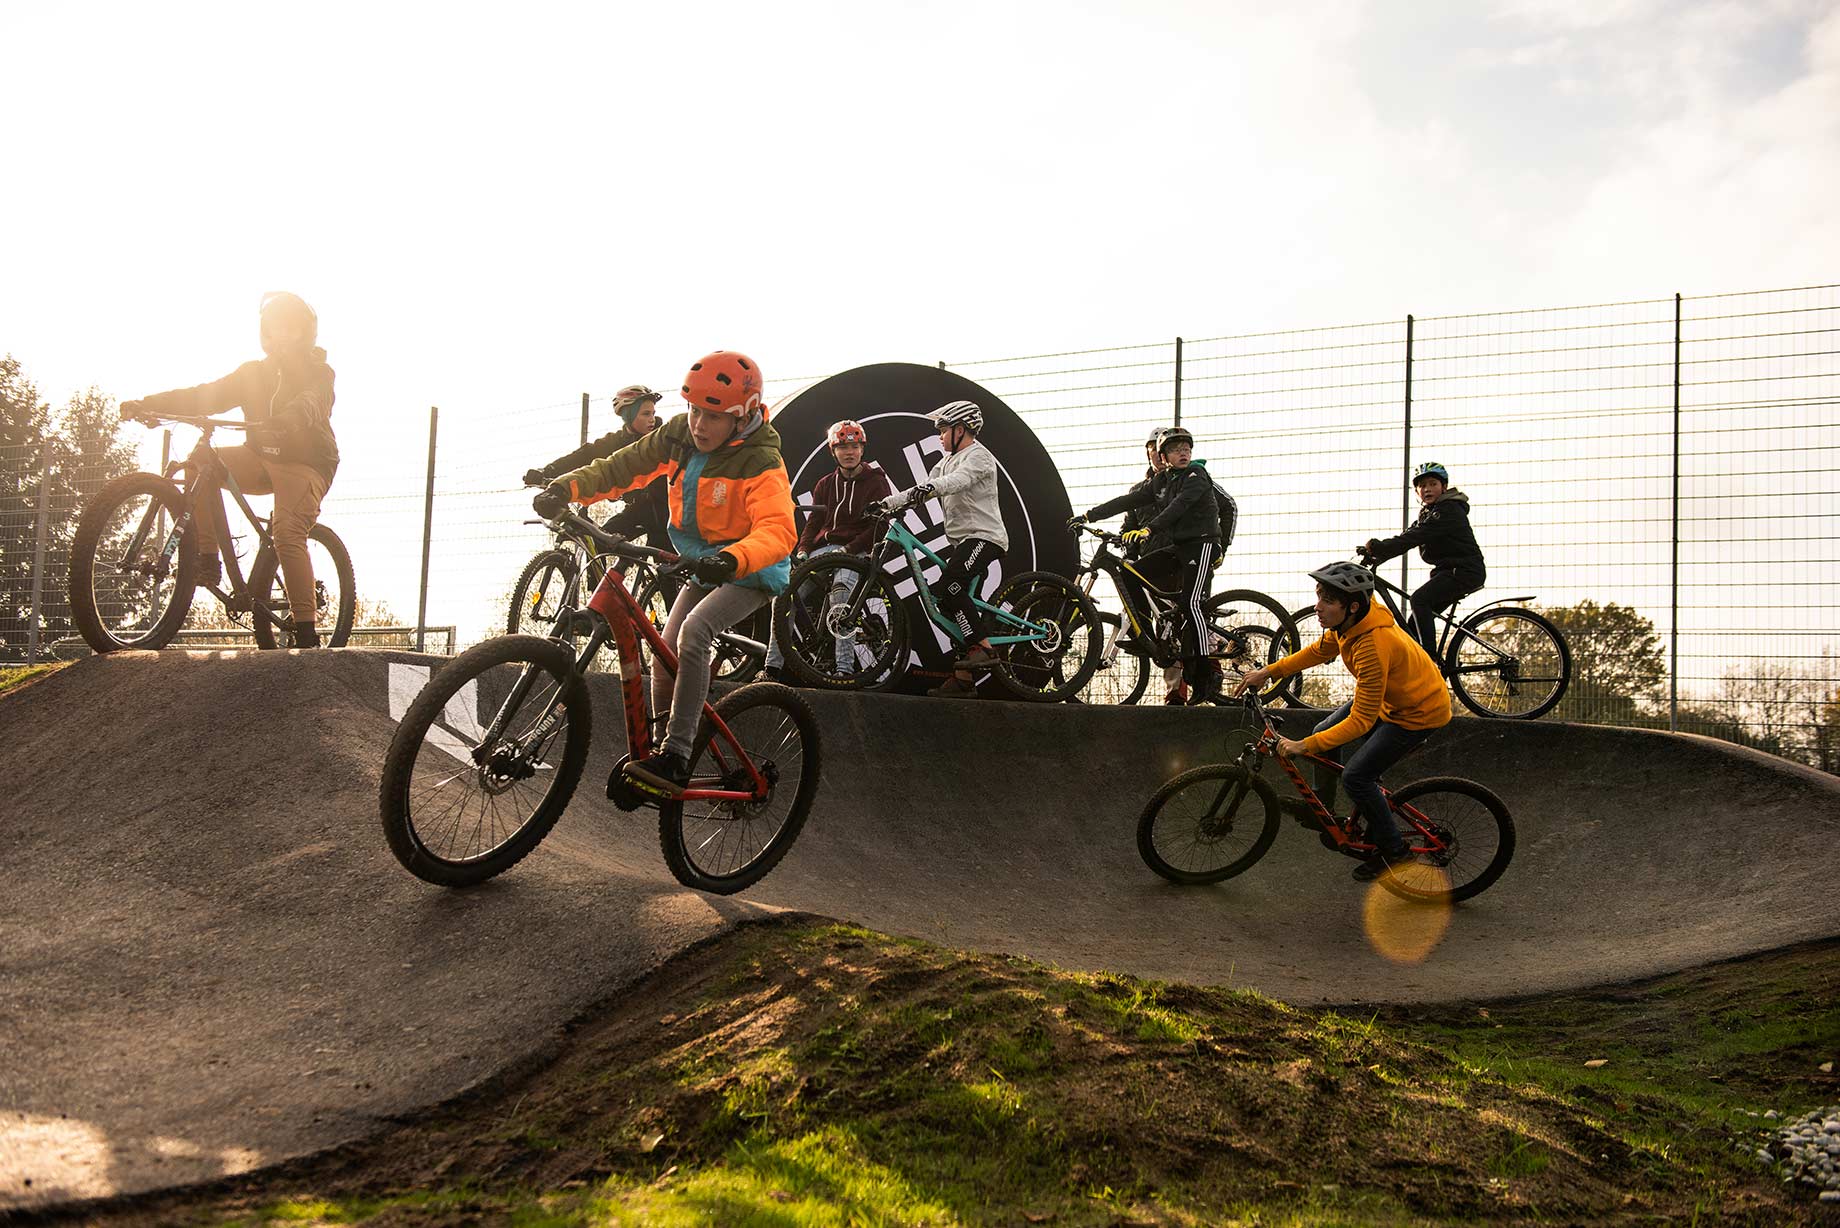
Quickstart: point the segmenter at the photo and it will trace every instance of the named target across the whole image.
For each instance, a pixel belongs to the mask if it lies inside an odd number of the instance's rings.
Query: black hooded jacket
[[[1417,519],[1402,533],[1391,538],[1369,540],[1366,551],[1376,561],[1386,561],[1417,547],[1423,560],[1434,568],[1464,573],[1481,573],[1485,570],[1484,558],[1469,522],[1469,503],[1466,495],[1453,488],[1447,490],[1432,504],[1423,507]]]
[[[620,502],[620,510],[605,521],[602,527],[607,531],[660,548],[670,549],[669,535],[668,483],[653,482],[625,496]],[[542,467],[537,471],[547,482],[601,459],[607,457],[644,438],[623,426],[618,429],[590,442]]]
[[[1218,545],[1222,536],[1214,484],[1202,461],[1193,461],[1187,467],[1166,469],[1117,497],[1093,508],[1085,518],[1098,521],[1125,510],[1144,509],[1139,527],[1151,530],[1150,550],[1171,544],[1205,541]]]

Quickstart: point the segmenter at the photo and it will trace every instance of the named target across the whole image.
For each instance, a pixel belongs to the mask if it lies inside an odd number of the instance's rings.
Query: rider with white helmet
[[[940,498],[948,541],[947,564],[934,591],[941,610],[958,624],[967,647],[956,663],[952,677],[928,694],[951,697],[976,698],[976,672],[989,669],[997,660],[988,642],[988,631],[970,596],[973,584],[1005,551],[1009,543],[998,500],[998,468],[994,455],[978,438],[984,427],[983,411],[975,402],[960,400],[944,404],[929,415],[945,453],[919,488],[885,497],[880,506],[892,514],[934,495]]]

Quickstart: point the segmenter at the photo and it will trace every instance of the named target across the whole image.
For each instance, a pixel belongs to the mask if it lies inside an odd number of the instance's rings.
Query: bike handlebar
[[[234,429],[247,429],[251,424],[245,422],[223,418],[215,418],[208,415],[188,415],[165,413],[137,413],[126,419],[149,426],[153,426],[163,422],[182,424],[202,428],[224,427]]]
[[[590,538],[606,550],[620,557],[635,560],[651,560],[669,565],[683,562],[682,557],[677,553],[635,544],[618,535],[607,532],[590,520],[572,510],[566,509],[553,520],[546,522],[553,528],[565,528]]]

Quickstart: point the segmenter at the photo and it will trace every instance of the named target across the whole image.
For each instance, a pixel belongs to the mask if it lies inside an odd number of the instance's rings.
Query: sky
[[[418,482],[429,405],[461,420],[606,393],[630,381],[675,388],[688,361],[716,347],[746,350],[778,382],[880,361],[950,362],[1262,330],[1835,281],[1840,262],[1840,0],[1522,0],[1274,5],[1195,0],[838,4],[11,4],[0,6],[0,107],[11,181],[0,197],[0,339],[54,404],[92,384],[119,398],[202,381],[256,355],[254,306],[264,290],[291,288],[314,302],[338,381],[343,483]],[[506,439],[507,471],[521,472],[527,449]]]

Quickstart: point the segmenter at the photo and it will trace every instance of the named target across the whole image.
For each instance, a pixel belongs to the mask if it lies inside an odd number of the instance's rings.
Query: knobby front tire
[[[773,602],[774,629],[787,665],[800,681],[818,688],[836,690],[879,690],[893,685],[906,673],[909,651],[909,631],[905,603],[894,591],[886,575],[868,557],[836,553],[813,556],[792,570],[787,591]],[[839,627],[835,620],[848,605],[833,612],[828,601],[835,573],[843,569],[857,574],[849,589],[851,602],[863,585],[869,586],[860,603],[859,625],[852,629]],[[847,674],[838,670],[835,649],[839,631],[852,631],[855,669]]]
[[[1487,787],[1465,778],[1435,777],[1414,782],[1389,795],[1390,806],[1409,847],[1432,865],[1408,865],[1381,876],[1379,881],[1397,896],[1427,902],[1460,902],[1481,893],[1499,879],[1512,859],[1516,842],[1515,828],[1505,803]],[[1426,833],[1427,825],[1445,847],[1434,854]]]
[[[659,840],[666,865],[681,884],[699,891],[727,896],[758,882],[779,863],[796,840],[808,816],[819,786],[822,763],[818,722],[809,705],[790,687],[765,682],[744,686],[725,695],[714,708],[773,787],[761,802],[703,801],[666,802],[660,805]],[[690,766],[692,787],[747,789],[752,778],[736,760],[732,745],[705,719]]]
[[[1507,606],[1485,609],[1462,621],[1446,652],[1445,669],[1461,702],[1484,718],[1535,719],[1554,709],[1569,686],[1572,665],[1569,648],[1558,628],[1543,616],[1527,608]]]
[[[73,623],[89,647],[98,654],[119,650],[164,648],[184,623],[192,602],[197,563],[193,534],[188,530],[163,580],[151,574],[171,528],[185,512],[185,496],[174,483],[158,475],[136,472],[113,479],[98,490],[84,505],[72,542],[68,588]],[[132,558],[125,554],[137,531],[141,540]]]
[[[1091,599],[1068,579],[1047,571],[1025,572],[1006,581],[989,603],[1030,622],[1044,624],[1049,630],[1045,638],[993,646],[999,662],[991,669],[993,684],[1014,699],[1057,704],[1077,695],[1094,673],[1104,649],[1104,630]],[[988,630],[995,636],[1015,634],[1018,629],[1001,624],[993,616],[984,615]]]
[[[517,634],[523,631],[539,634],[547,633],[553,625],[557,612],[565,605],[576,605],[576,571],[574,557],[570,552],[558,549],[540,552],[528,562],[515,583],[509,606],[506,629],[508,634]]]
[[[313,560],[316,592],[314,623],[322,644],[329,648],[340,648],[348,642],[355,619],[355,576],[349,553],[341,539],[327,526],[317,523],[309,532],[308,551]],[[251,620],[252,633],[259,648],[294,647],[293,624],[296,620],[287,597],[276,554],[271,550],[259,551],[248,582],[255,606]],[[329,591],[328,580],[336,580],[337,589]],[[270,620],[270,615],[281,624],[278,629]]]
[[[1138,849],[1146,865],[1166,880],[1187,886],[1218,882],[1243,873],[1271,849],[1281,824],[1277,794],[1270,784],[1237,764],[1215,764],[1192,769],[1169,780],[1152,797],[1139,818],[1137,832]]]
[[[458,887],[480,883],[513,867],[542,840],[568,805],[587,759],[591,730],[591,697],[565,646],[533,636],[503,636],[474,647],[438,669],[404,715],[386,755],[380,793],[380,819],[391,852],[412,875],[436,885]],[[526,675],[530,685],[491,746],[481,749],[483,731]],[[559,718],[546,730],[537,732],[552,713]]]

